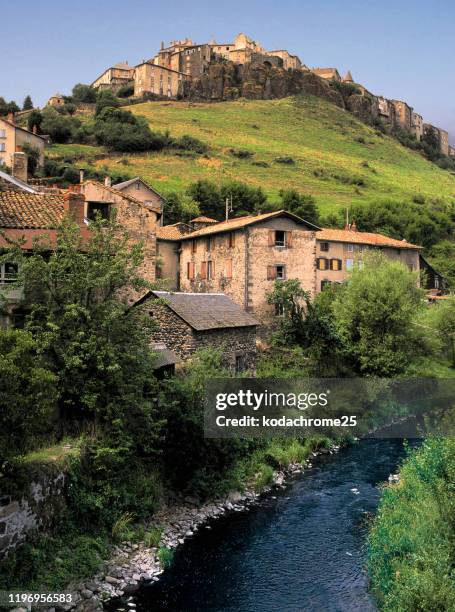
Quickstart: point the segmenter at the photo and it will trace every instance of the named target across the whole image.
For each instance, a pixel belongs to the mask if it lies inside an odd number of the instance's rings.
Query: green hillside
[[[263,188],[272,201],[278,201],[278,190],[291,188],[315,196],[320,212],[325,213],[354,202],[375,202],[379,199],[408,200],[417,195],[450,200],[455,199],[455,177],[400,144],[391,137],[385,136],[357,120],[349,113],[319,98],[299,97],[268,101],[242,101],[220,103],[152,102],[127,107],[135,114],[146,116],[153,130],[162,131],[169,130],[173,136],[191,135],[208,144],[210,149],[206,156],[178,156],[174,151],[129,155],[103,155],[103,148],[78,145],[53,145],[50,155],[63,156],[74,153],[98,167],[107,167],[132,176],[139,175],[163,192],[184,191],[189,184],[199,179],[219,181],[234,179]],[[249,150],[252,156],[240,160],[231,150]],[[278,163],[280,157],[292,158],[295,163]]]

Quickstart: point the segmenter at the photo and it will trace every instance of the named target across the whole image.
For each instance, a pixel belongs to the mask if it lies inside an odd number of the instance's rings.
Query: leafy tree
[[[74,102],[89,103],[95,103],[97,99],[97,94],[96,90],[89,86],[79,83],[74,86],[72,90],[72,97]]]
[[[32,131],[35,126],[39,131],[43,120],[43,116],[41,112],[37,109],[34,109],[29,115],[27,119],[27,125],[29,130]]]
[[[319,223],[319,216],[316,204],[316,200],[313,196],[305,194],[300,194],[295,190],[281,190],[279,194],[281,198],[281,206],[282,208],[299,216],[305,220],[316,225]]]
[[[80,126],[80,122],[78,120],[66,115],[62,115],[53,108],[49,107],[42,111],[41,131],[44,133],[49,135],[54,142],[59,143],[66,143],[71,141],[76,128]]]
[[[113,150],[129,152],[152,150],[160,150],[170,144],[170,138],[165,134],[155,133],[151,131],[145,118],[141,117],[137,117],[128,111],[110,107],[102,109],[96,118],[94,132],[97,142]]]
[[[117,96],[120,98],[127,98],[134,95],[134,86],[132,85],[124,85],[119,88],[117,92]]]
[[[28,143],[24,143],[23,147],[23,151],[27,154],[27,170],[29,175],[34,176],[38,167],[40,159],[40,150],[34,147]]]
[[[103,109],[108,108],[114,108],[118,107],[120,103],[118,97],[109,89],[105,89],[107,90],[102,90],[98,93],[96,103],[96,108],[95,115],[99,115]]]
[[[279,280],[275,281],[272,291],[266,295],[267,303],[275,306],[278,311],[283,315],[280,321],[279,339],[285,344],[292,343],[298,343],[301,337],[303,323],[305,316],[305,305],[309,303],[310,296],[308,292],[302,288],[298,279],[288,279],[283,281]]]
[[[2,97],[0,97],[0,116],[5,116],[10,112],[17,113],[20,109],[18,105],[17,105],[15,101],[12,101],[8,102]]]
[[[201,213],[219,220],[224,219],[225,213],[226,200],[232,201],[233,211],[230,216],[234,217],[258,212],[264,209],[267,205],[267,198],[261,188],[252,187],[244,183],[236,181],[225,183],[219,188],[214,182],[207,180],[200,180],[190,185],[187,192],[194,201],[198,203]]]
[[[338,331],[344,345],[345,354],[356,371],[362,374],[388,377],[399,375],[414,356],[416,347],[416,333],[412,323],[413,318],[422,305],[422,291],[418,289],[416,275],[410,271],[400,262],[390,260],[380,253],[369,253],[364,259],[363,269],[356,267],[334,301],[333,309]]]
[[[197,203],[189,196],[185,194],[182,195],[175,192],[171,192],[166,195],[166,200],[164,212],[165,224],[172,224],[180,221],[187,222],[201,214]]]
[[[25,110],[32,110],[33,108],[33,103],[31,98],[30,95],[27,95],[24,100],[22,109]]]
[[[37,346],[30,332],[19,330],[1,330],[0,335],[0,367],[2,374],[0,378],[0,474],[8,467],[7,462],[30,449],[36,442],[48,435],[53,426],[56,413],[58,396],[57,387],[57,376],[50,371],[37,350]]]
[[[208,180],[198,180],[198,181],[190,185],[187,191],[188,195],[196,202],[198,203],[201,214],[220,219],[224,217],[223,209],[224,205],[220,192],[216,184]]]
[[[455,288],[455,243],[448,240],[443,240],[433,246],[429,252],[429,256],[431,263],[444,277],[447,281],[451,289]]]

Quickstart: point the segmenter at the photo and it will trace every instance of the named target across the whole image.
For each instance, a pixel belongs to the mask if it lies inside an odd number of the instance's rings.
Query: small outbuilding
[[[210,347],[222,349],[222,365],[235,372],[254,371],[256,363],[256,329],[259,324],[257,320],[224,294],[216,293],[174,293],[162,291],[150,291],[134,305],[137,306],[146,304],[150,315],[156,323],[156,329],[153,335],[153,342],[164,346],[175,354],[183,361],[188,360],[197,349]]]

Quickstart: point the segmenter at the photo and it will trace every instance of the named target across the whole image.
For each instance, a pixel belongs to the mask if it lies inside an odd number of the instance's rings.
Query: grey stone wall
[[[0,495],[0,559],[5,557],[24,542],[31,531],[47,531],[56,523],[64,510],[65,506],[63,491],[65,480],[63,472],[56,470],[51,470],[41,475],[35,475],[34,480],[28,485],[20,496]]]
[[[149,302],[147,306],[150,314],[157,326],[153,334],[153,342],[163,343],[183,360],[188,360],[197,349],[210,347],[215,348],[222,348],[222,365],[227,368],[235,368],[236,356],[243,356],[244,368],[254,371],[257,351],[256,346],[256,327],[243,327],[202,331],[195,331],[169,308],[165,305]]]

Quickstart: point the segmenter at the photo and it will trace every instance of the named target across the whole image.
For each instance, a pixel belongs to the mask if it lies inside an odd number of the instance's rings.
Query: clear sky
[[[0,0],[2,55],[0,74],[0,95],[21,104],[26,94],[30,93],[36,105],[42,105],[54,92],[69,93],[76,82],[90,83],[107,67],[121,60],[134,64],[154,56],[161,42],[188,36],[198,43],[214,38],[221,43],[231,41],[237,33],[244,32],[267,48],[285,48],[298,55],[307,66],[336,66],[342,73],[350,69],[356,81],[363,84],[374,93],[405,100],[429,122],[449,130],[451,141],[455,145],[455,2],[451,0],[382,1],[360,0],[185,0],[79,0],[72,2],[61,0],[24,0],[19,4],[6,0]]]

